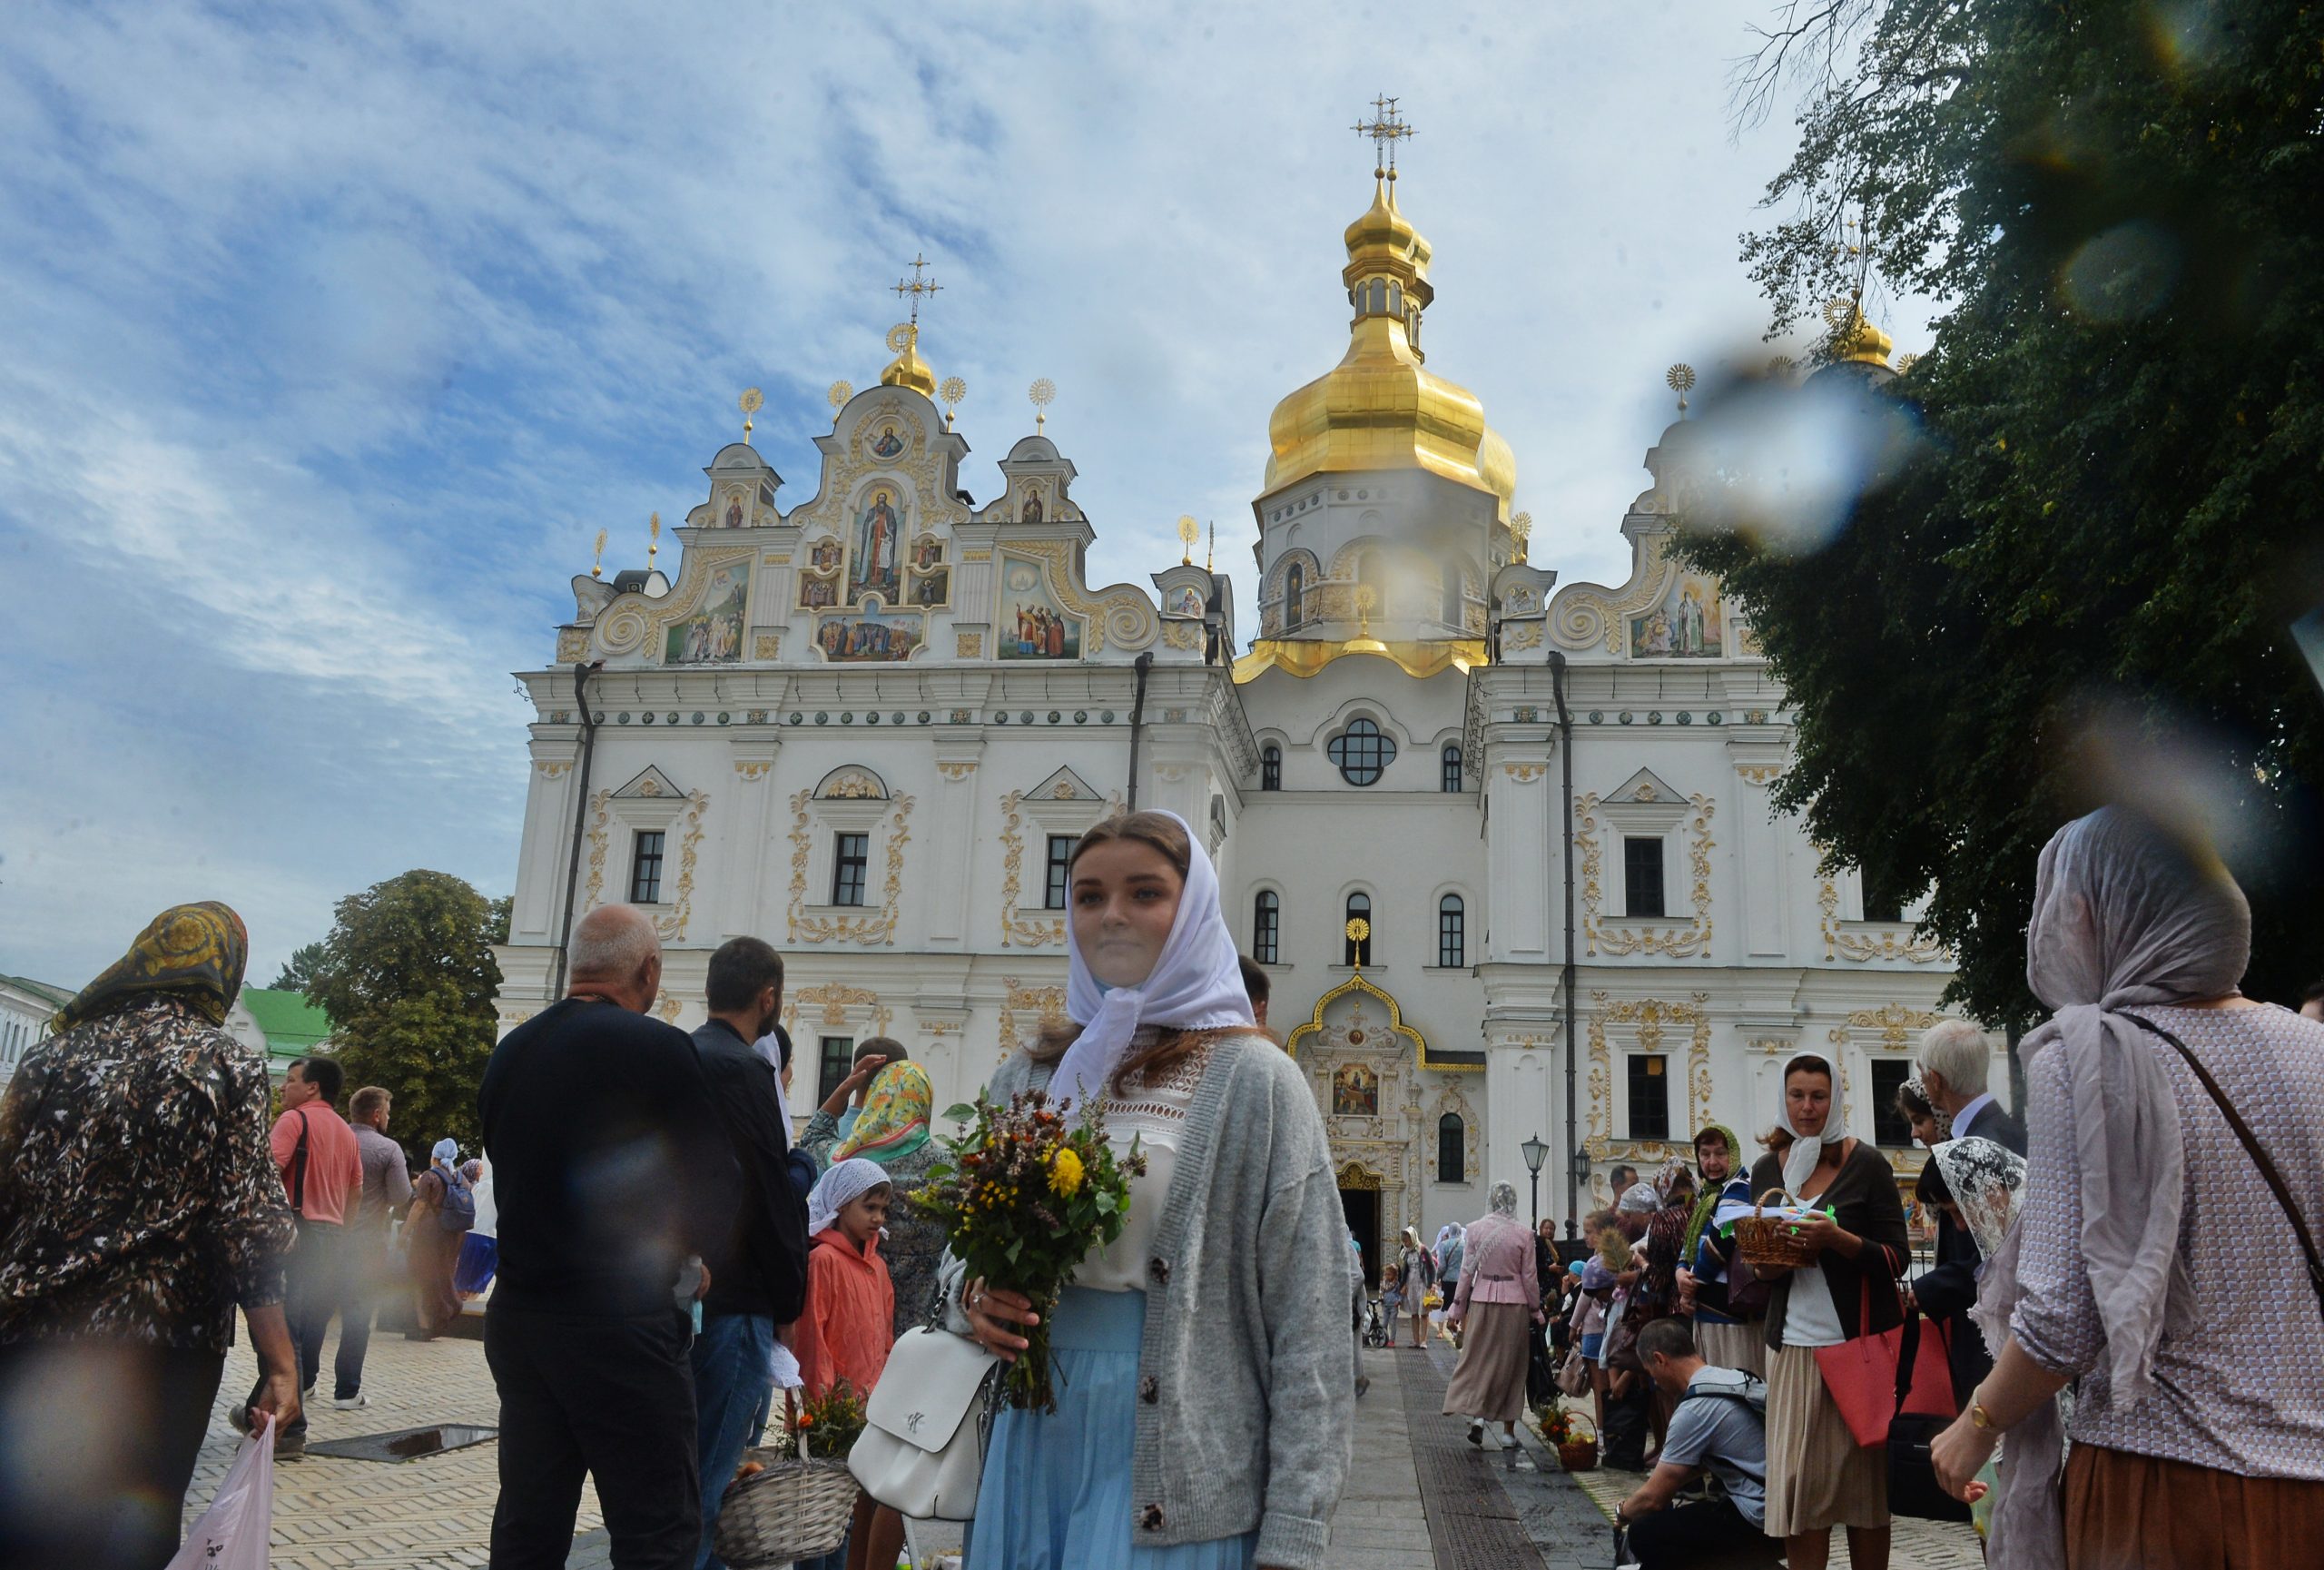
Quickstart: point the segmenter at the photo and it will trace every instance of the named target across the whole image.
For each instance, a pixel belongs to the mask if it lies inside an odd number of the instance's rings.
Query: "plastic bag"
[[[246,1437],[208,1510],[195,1524],[184,1544],[164,1570],[269,1570],[274,1470],[274,1417],[270,1413],[261,1430]]]

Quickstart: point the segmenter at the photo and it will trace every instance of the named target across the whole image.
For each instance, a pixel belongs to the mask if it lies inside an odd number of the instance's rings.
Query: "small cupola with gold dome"
[[[1409,669],[1483,662],[1487,583],[1517,551],[1508,526],[1515,483],[1515,459],[1471,391],[1427,369],[1421,345],[1423,318],[1436,300],[1429,272],[1433,251],[1397,202],[1396,148],[1413,133],[1390,97],[1354,128],[1374,144],[1373,201],[1344,230],[1343,282],[1352,311],[1348,346],[1337,366],[1280,400],[1269,420],[1270,459],[1254,509],[1259,531],[1261,631],[1244,679],[1270,665],[1315,669],[1332,648],[1370,654],[1384,646]]]

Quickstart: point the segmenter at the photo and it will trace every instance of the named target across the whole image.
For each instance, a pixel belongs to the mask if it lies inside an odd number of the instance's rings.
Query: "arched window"
[[[1272,964],[1279,963],[1280,921],[1281,911],[1279,895],[1273,891],[1261,891],[1255,897],[1252,946],[1252,958],[1256,963]]]
[[[1286,569],[1284,580],[1283,607],[1284,624],[1286,630],[1295,626],[1304,619],[1304,566],[1295,561]]]
[[[1454,968],[1465,966],[1465,913],[1463,900],[1458,894],[1446,894],[1441,899],[1439,908],[1439,952],[1437,963],[1440,967]]]
[[[1261,755],[1260,787],[1261,791],[1279,791],[1282,787],[1282,753],[1279,746],[1270,743],[1263,747]]]
[[[1458,565],[1449,564],[1443,568],[1443,582],[1442,619],[1450,626],[1458,628],[1462,627],[1464,607],[1462,573]]]
[[[1465,1165],[1466,1126],[1464,1121],[1457,1112],[1448,1111],[1440,1118],[1438,1129],[1437,1181],[1441,1184],[1460,1184],[1466,1182]]]
[[[1441,750],[1441,791],[1447,794],[1458,794],[1463,789],[1464,778],[1462,752],[1459,743],[1447,743]]]
[[[1328,742],[1327,755],[1349,784],[1365,787],[1378,781],[1387,765],[1393,762],[1397,751],[1394,742],[1382,732],[1374,721],[1361,716],[1351,723],[1345,732]]]
[[[1365,936],[1360,940],[1347,934],[1344,924],[1344,963],[1350,965],[1369,965],[1372,962],[1372,933],[1369,929],[1372,917],[1372,901],[1367,894],[1356,893],[1347,896],[1344,910],[1344,923],[1361,920],[1366,923]]]

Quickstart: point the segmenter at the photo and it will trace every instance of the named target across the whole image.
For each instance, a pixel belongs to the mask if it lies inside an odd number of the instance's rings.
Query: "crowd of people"
[[[68,1006],[0,1101],[0,1431],[48,1422],[54,1443],[0,1447],[0,1562],[162,1565],[241,1311],[260,1375],[231,1413],[297,1453],[332,1317],[342,1323],[330,1400],[356,1408],[377,1303],[409,1291],[416,1336],[442,1330],[485,1270],[497,1269],[484,1344],[501,1412],[492,1565],[561,1566],[592,1477],[618,1566],[712,1566],[727,1485],[798,1402],[877,1392],[905,1330],[934,1325],[1011,1361],[1046,1331],[1058,1408],[999,1410],[985,1445],[968,1565],[1309,1570],[1327,1564],[1362,1378],[1363,1274],[1309,1086],[1265,1026],[1265,975],[1236,954],[1205,849],[1175,815],[1139,812],[1098,824],[1069,863],[1068,1019],[1004,1061],[987,1093],[1106,1100],[1104,1138],[1132,1162],[1126,1221],[1052,1304],[967,1272],[913,1200],[938,1161],[933,1081],[901,1042],[874,1038],[799,1130],[780,954],[757,938],[730,938],[709,959],[704,1025],[688,1035],[654,1017],[663,962],[653,922],[632,906],[598,906],[575,928],[566,996],[511,1031],[493,1052],[478,1099],[489,1176],[445,1140],[411,1179],[381,1089],[354,1091],[327,1055],[293,1065],[276,1106],[261,1061],[220,1028],[241,983],[248,940],[224,905],[175,906]],[[2288,1545],[2324,1541],[2324,1271],[2308,1219],[2324,1215],[2324,1023],[2241,997],[2249,907],[2219,864],[2153,823],[2112,808],[2067,824],[2043,854],[2028,934],[2028,982],[2053,1017],[2025,1039],[2026,1121],[1995,1101],[1986,1038],[1957,1022],[1927,1032],[1897,1107],[1928,1152],[1915,1199],[1935,1220],[1933,1264],[1918,1273],[1894,1168],[1846,1120],[1839,1064],[1812,1050],[1783,1061],[1756,1141],[1716,1122],[1650,1176],[1623,1169],[1578,1259],[1518,1220],[1513,1186],[1493,1183],[1485,1213],[1426,1242],[1407,1228],[1379,1270],[1389,1343],[1420,1348],[1437,1323],[1459,1350],[1443,1407],[1476,1445],[1514,1453],[1524,1417],[1561,1391],[1593,1413],[1609,1466],[1641,1476],[1617,1512],[1629,1560],[1648,1567],[1774,1561],[1819,1570],[1839,1530],[1857,1570],[1886,1564],[1893,1512],[1977,1499],[1993,1564],[2037,1569],[2279,1565]],[[906,1523],[866,1493],[824,1570],[893,1566]],[[1943,1377],[1925,1442],[1892,1445],[1901,1347]]]

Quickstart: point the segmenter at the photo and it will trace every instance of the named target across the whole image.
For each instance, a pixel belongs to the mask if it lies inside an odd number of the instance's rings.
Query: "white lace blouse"
[[[1147,1285],[1147,1263],[1176,1167],[1177,1150],[1190,1103],[1210,1060],[1206,1045],[1148,1074],[1141,1071],[1124,1077],[1121,1092],[1107,1110],[1107,1139],[1118,1159],[1128,1156],[1134,1140],[1148,1162],[1146,1175],[1131,1180],[1129,1212],[1123,1231],[1112,1245],[1084,1259],[1072,1285],[1102,1291],[1144,1290]]]

